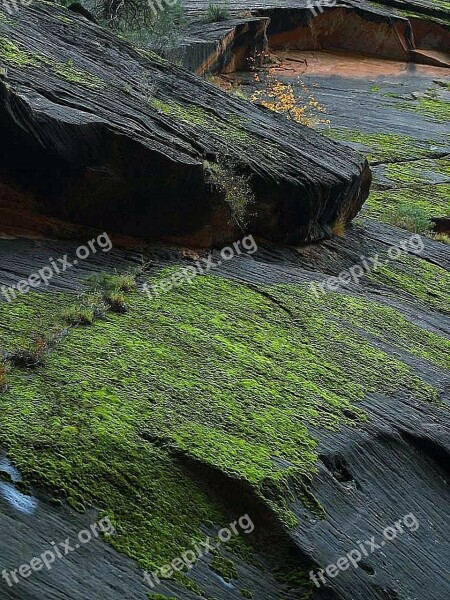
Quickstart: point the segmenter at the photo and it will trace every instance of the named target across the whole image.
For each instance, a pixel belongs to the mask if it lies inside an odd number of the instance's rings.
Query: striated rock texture
[[[20,19],[0,15],[0,64],[8,70],[0,82],[0,173],[6,180],[33,194],[44,212],[67,220],[150,238],[173,238],[206,245],[227,241],[241,233],[219,189],[209,184],[204,161],[217,161],[217,156],[225,153],[249,179],[257,203],[249,209],[249,231],[267,238],[291,243],[326,237],[337,219],[352,219],[367,196],[371,176],[367,164],[359,155],[307,129],[233,97],[151,53],[141,53],[84,18],[47,4],[37,3],[20,11]]]
[[[211,72],[229,73],[238,70],[248,70],[250,64],[249,60],[262,55],[267,50],[267,37],[266,32],[270,19],[266,17],[243,18],[211,23],[198,22],[189,25],[186,37],[181,44],[169,53],[170,58],[181,60],[184,67],[199,74]]]
[[[418,599],[448,600],[450,589],[448,456],[450,452],[449,381],[449,248],[430,239],[420,255],[412,250],[402,261],[391,261],[380,271],[367,272],[359,283],[351,281],[318,297],[310,287],[351,268],[365,256],[378,256],[383,264],[392,248],[411,234],[369,219],[341,237],[297,250],[268,245],[219,266],[215,272],[150,300],[141,290],[127,295],[127,314],[110,314],[90,327],[72,327],[62,343],[55,346],[38,369],[11,368],[7,390],[0,394],[0,475],[5,473],[2,446],[39,503],[33,514],[20,513],[10,497],[0,496],[0,540],[0,565],[10,570],[41,554],[52,541],[72,540],[100,517],[89,506],[112,514],[117,533],[108,543],[95,540],[11,588],[0,578],[0,598],[7,600],[120,600],[215,598],[219,600],[405,600]],[[10,350],[40,331],[52,331],[60,322],[60,312],[83,288],[83,278],[95,271],[122,272],[141,263],[139,254],[112,249],[53,279],[48,293],[21,294],[14,303],[0,302],[0,350]],[[216,539],[217,529],[248,512],[256,526],[253,535],[240,534],[239,545],[223,544],[219,556],[207,555],[182,579],[165,580],[153,590],[143,579],[142,570],[162,566],[192,546],[192,540]],[[0,240],[0,284],[11,285],[46,264],[49,256],[73,255],[78,242]],[[317,589],[309,578],[309,571],[323,569],[373,537],[379,546],[385,529],[412,512],[420,527],[407,529],[368,554]],[[143,273],[143,279],[153,285],[167,276],[167,270],[193,264],[178,251],[159,247],[145,252],[152,271]]]
[[[334,50],[355,52],[408,62],[438,66],[450,66],[450,29],[448,25],[449,13],[442,2],[433,7],[427,2],[403,2],[399,0],[367,3],[363,0],[338,0],[333,3],[312,3],[308,0],[286,0],[279,2],[249,0],[243,4],[239,2],[231,3],[231,14],[233,18],[244,8],[248,11],[248,24],[256,17],[268,19],[266,29],[269,47],[277,49]],[[186,0],[186,12],[192,22],[188,27],[187,49],[183,53],[185,65],[189,65],[196,51],[189,43],[189,36],[198,29],[197,21],[207,7],[207,0]],[[218,71],[232,70],[237,62],[224,53],[221,61],[211,55],[209,67]],[[234,22],[221,23],[221,32],[229,31]],[[224,35],[220,36],[216,28],[216,37],[223,43]],[[207,27],[209,37],[214,32]]]

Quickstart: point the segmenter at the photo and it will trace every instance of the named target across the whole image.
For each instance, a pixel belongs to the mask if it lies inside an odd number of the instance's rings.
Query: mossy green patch
[[[397,189],[383,190],[373,190],[370,195],[366,203],[366,215],[390,224],[390,212],[393,207],[404,205],[408,205],[419,207],[429,218],[436,217],[442,217],[450,214],[450,183],[448,184],[442,184],[430,185],[422,184],[411,187],[405,187]]]
[[[157,110],[176,119],[188,124],[202,127],[211,133],[220,137],[225,137],[234,142],[244,144],[250,144],[252,140],[252,136],[243,130],[238,117],[234,121],[229,119],[222,119],[200,107],[195,105],[182,105],[172,100],[163,101],[153,97],[150,101],[151,105]]]
[[[437,122],[446,123],[450,121],[450,103],[446,100],[433,97],[430,93],[424,97],[420,97],[415,100],[404,101],[396,103],[396,108],[409,111],[421,113],[427,117],[427,118]]]
[[[234,579],[238,579],[239,576],[236,567],[235,562],[232,560],[223,556],[219,553],[213,557],[210,563],[210,568],[215,572],[221,576],[225,581],[229,581]]]
[[[436,175],[440,175],[448,179],[450,184],[450,159],[446,157],[439,159],[427,159],[401,163],[390,163],[385,166],[385,176],[394,183],[396,187],[414,186],[420,184],[432,183],[436,181]]]
[[[321,130],[321,133],[338,141],[356,143],[362,146],[361,150],[366,154],[369,161],[374,162],[384,162],[396,160],[401,160],[413,158],[424,158],[430,155],[430,144],[416,140],[409,136],[399,134],[377,133],[365,133],[358,131],[353,131],[343,127],[329,127],[331,128]],[[432,145],[435,149],[441,147],[445,147],[444,143],[433,142]]]
[[[69,60],[65,63],[54,60],[40,53],[33,53],[22,49],[14,42],[5,37],[0,36],[0,59],[6,63],[15,67],[41,67],[44,65],[50,68],[56,74],[60,77],[72,83],[83,85],[92,89],[99,89],[105,87],[105,83],[91,73],[74,67],[73,61]]]
[[[258,288],[216,277],[198,277],[190,284],[149,300],[143,292],[130,292],[128,313],[121,315],[109,313],[88,328],[75,327],[52,349],[43,366],[30,371],[11,367],[8,390],[0,395],[0,443],[28,481],[38,482],[79,510],[95,505],[111,518],[118,532],[110,540],[114,547],[135,559],[148,570],[171,561],[182,550],[205,538],[200,526],[207,522],[227,524],[220,510],[176,458],[180,452],[235,478],[243,479],[289,526],[296,523],[289,509],[293,481],[299,495],[308,500],[307,484],[315,470],[318,443],[311,428],[335,429],[346,423],[350,427],[365,417],[357,402],[370,393],[393,394],[406,391],[423,401],[436,401],[437,391],[397,357],[380,350],[377,338],[403,350],[409,337],[409,351],[440,366],[449,348],[439,338],[402,319],[393,308],[388,314],[376,304],[328,293],[318,300],[308,286],[281,285]],[[69,294],[28,294],[0,307],[3,340],[9,345],[19,329],[14,314],[24,323],[26,333],[55,325],[55,313],[73,297]]]
[[[251,146],[258,149],[261,153],[268,157],[280,159],[283,155],[282,151],[276,144],[266,140],[262,140],[255,135],[244,129],[247,123],[246,119],[231,112],[224,116],[223,118],[194,104],[190,105],[183,105],[172,100],[165,101],[155,98],[151,98],[150,103],[157,111],[170,116],[189,125],[194,126],[201,127],[211,134],[225,141],[246,147]]]
[[[427,21],[431,21],[437,23],[441,25],[448,26],[450,25],[450,17],[445,17],[444,15],[440,15],[439,17],[421,13],[417,11],[406,9],[402,9],[398,7],[391,9],[400,16],[408,18],[416,18],[422,20],[426,19]],[[449,8],[444,8],[447,14],[449,13]],[[379,7],[379,4],[373,3]]]
[[[0,39],[0,59],[6,63],[14,66],[21,67],[39,66],[40,65],[38,56],[19,48],[17,44],[5,37],[1,36]]]
[[[404,255],[377,270],[370,273],[369,278],[377,282],[397,290],[402,290],[405,294],[410,295],[412,303],[419,301],[429,308],[448,314],[450,310],[450,300],[449,296],[450,284],[450,273],[443,269],[433,264],[411,255]]]
[[[51,62],[50,67],[53,72],[63,79],[72,83],[78,84],[93,89],[102,89],[107,85],[103,81],[96,76],[84,70],[74,67],[73,61],[69,60],[65,63],[57,62]]]
[[[72,25],[76,22],[72,19],[64,15],[59,14],[55,17],[59,20],[64,23]]]

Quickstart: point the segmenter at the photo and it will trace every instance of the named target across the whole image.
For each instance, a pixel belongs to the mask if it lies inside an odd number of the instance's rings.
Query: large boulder
[[[151,238],[170,238],[205,245],[226,241],[241,232],[219,186],[211,184],[205,162],[213,163],[224,154],[250,182],[257,203],[248,210],[248,231],[270,239],[291,243],[324,238],[338,219],[348,220],[355,216],[367,196],[371,178],[367,162],[352,150],[324,138],[316,132],[221,91],[195,75],[148,52],[141,51],[82,17],[47,2],[36,2],[13,16],[0,11],[0,66],[5,70],[0,80],[0,176],[5,184],[33,195],[41,212],[75,222]]]

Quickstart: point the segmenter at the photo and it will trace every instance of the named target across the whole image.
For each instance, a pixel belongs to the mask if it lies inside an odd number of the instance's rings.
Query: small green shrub
[[[129,292],[133,291],[137,288],[135,277],[131,274],[115,274],[101,273],[90,276],[86,281],[93,289],[99,289],[108,292],[118,291]]]
[[[241,592],[241,596],[242,594],[243,598],[250,600],[253,598],[253,594],[250,590],[246,589],[242,589]]]
[[[30,342],[26,342],[24,346],[15,350],[9,354],[8,359],[10,363],[17,367],[32,368],[36,367],[42,364],[45,356],[49,348],[49,341],[46,336],[37,335]]]
[[[427,233],[430,229],[430,220],[425,210],[421,207],[403,203],[390,208],[386,213],[387,221],[391,224],[415,233]]]
[[[232,217],[243,230],[247,224],[247,219],[251,214],[248,209],[255,201],[254,193],[250,185],[250,177],[239,174],[237,166],[231,162],[225,157],[219,157],[218,163],[205,162],[204,167],[206,174],[206,178],[210,185],[219,190],[224,195],[224,199],[231,209],[232,213]]]
[[[119,291],[112,291],[107,293],[104,297],[104,301],[110,308],[113,312],[120,313],[125,313],[127,310],[125,299],[125,297],[123,293]]]
[[[75,304],[63,310],[62,314],[62,318],[69,324],[74,326],[79,325],[90,325],[94,322],[95,316],[93,308],[84,306],[77,304]]]
[[[229,8],[227,6],[210,3],[203,18],[202,17],[203,22],[208,23],[224,21],[228,20],[231,17]]]

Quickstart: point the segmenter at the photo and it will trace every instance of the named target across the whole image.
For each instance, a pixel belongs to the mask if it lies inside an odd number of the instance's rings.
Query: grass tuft
[[[231,18],[230,10],[227,6],[210,3],[202,19],[206,23],[218,22],[225,21]]]
[[[392,207],[387,211],[386,216],[387,221],[391,224],[415,233],[424,234],[430,231],[431,223],[426,211],[421,207],[408,204],[399,204]]]
[[[105,302],[113,312],[119,313],[123,314],[123,313],[127,312],[127,308],[123,292],[117,291],[110,291],[103,297]]]
[[[332,228],[332,232],[334,236],[341,237],[345,236],[346,228],[346,223],[342,218],[338,218]]]
[[[67,308],[62,311],[62,318],[69,324],[74,326],[79,325],[91,325],[94,321],[95,317],[93,309],[89,307],[85,307],[79,304],[75,304]]]
[[[132,273],[120,274],[99,273],[89,277],[86,281],[90,285],[92,289],[99,289],[108,292],[120,291],[123,292],[131,292],[135,290],[137,286],[135,277]]]
[[[36,335],[31,341],[26,343],[24,347],[14,350],[8,357],[10,363],[15,366],[25,368],[34,368],[43,364],[45,356],[49,348],[49,340],[47,337],[40,335]]]

